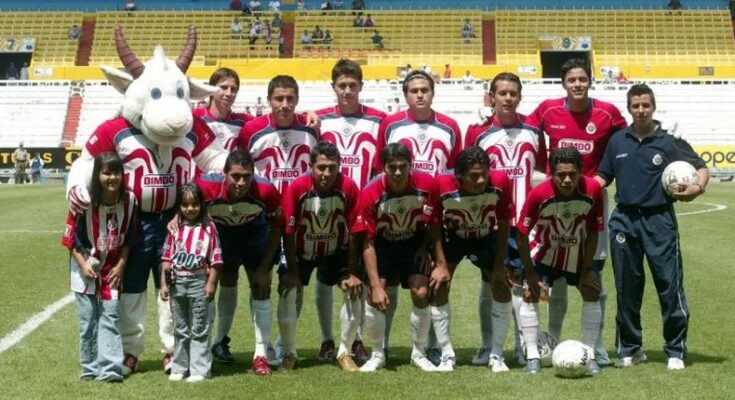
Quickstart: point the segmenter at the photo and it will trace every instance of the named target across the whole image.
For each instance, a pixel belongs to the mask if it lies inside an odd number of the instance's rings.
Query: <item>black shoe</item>
[[[225,363],[233,363],[235,360],[232,354],[229,349],[230,338],[226,335],[221,342],[214,344],[211,350],[214,360]]]

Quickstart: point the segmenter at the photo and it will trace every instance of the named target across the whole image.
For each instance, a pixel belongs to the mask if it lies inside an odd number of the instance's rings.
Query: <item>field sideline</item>
[[[233,366],[213,365],[213,380],[198,384],[169,383],[160,368],[153,297],[153,291],[149,290],[149,317],[146,352],[141,357],[141,371],[120,385],[79,382],[77,317],[74,305],[67,305],[17,344],[0,354],[0,399],[103,398],[139,399],[150,398],[341,398],[490,398],[506,395],[540,398],[586,398],[593,397],[617,399],[710,398],[735,399],[735,319],[729,309],[733,300],[731,281],[735,282],[735,265],[730,236],[735,218],[735,185],[712,182],[705,196],[693,204],[677,204],[684,259],[685,285],[692,316],[689,335],[689,363],[685,372],[667,373],[662,348],[661,325],[658,303],[649,274],[643,309],[644,345],[650,362],[636,368],[621,370],[607,367],[599,377],[577,380],[564,380],[554,377],[552,370],[546,369],[538,376],[527,376],[523,369],[511,363],[512,334],[505,347],[511,373],[494,375],[487,368],[470,366],[470,360],[479,342],[477,312],[478,270],[464,263],[456,273],[451,300],[453,315],[453,340],[458,356],[458,370],[450,374],[423,373],[409,365],[410,339],[408,317],[410,300],[406,292],[401,295],[391,338],[392,350],[387,370],[368,375],[344,373],[335,366],[322,364],[316,359],[320,338],[313,302],[313,287],[307,288],[304,311],[298,325],[299,365],[297,371],[259,378],[249,371],[253,345],[253,333],[247,303],[248,289],[242,279],[237,316],[232,331],[232,348],[237,361]],[[0,338],[4,338],[31,317],[68,294],[68,253],[59,244],[66,208],[61,185],[27,186],[0,185],[0,243],[4,279],[0,280]],[[608,351],[614,354],[614,319],[615,301],[612,272],[608,265],[604,277],[609,296],[605,332]],[[575,290],[570,290],[570,304],[563,338],[579,338],[580,300]],[[273,337],[277,334],[274,303]],[[717,211],[717,204],[728,207]],[[341,295],[336,292],[335,299],[341,301]],[[339,321],[335,304],[335,321]]]

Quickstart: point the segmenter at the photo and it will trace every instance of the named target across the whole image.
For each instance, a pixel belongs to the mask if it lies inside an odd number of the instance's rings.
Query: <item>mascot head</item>
[[[145,134],[153,142],[160,145],[170,145],[186,135],[192,128],[193,120],[190,102],[205,99],[217,92],[216,87],[190,80],[185,74],[192,60],[196,48],[197,38],[196,31],[193,26],[189,28],[187,43],[176,61],[167,59],[161,46],[155,48],[153,58],[143,64],[130,49],[123,34],[122,28],[118,25],[115,30],[115,41],[118,54],[127,72],[105,66],[102,69],[107,79],[116,90],[124,95],[124,101],[121,112],[122,117]]]

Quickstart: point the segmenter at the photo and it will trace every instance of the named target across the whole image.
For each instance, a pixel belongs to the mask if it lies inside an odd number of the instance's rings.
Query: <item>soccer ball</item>
[[[593,351],[590,347],[577,340],[566,340],[557,345],[553,352],[552,359],[552,363],[555,369],[555,374],[560,377],[565,378],[579,378],[585,376],[587,372],[587,364],[592,359]]]
[[[547,367],[551,366],[551,362],[552,354],[554,350],[558,343],[557,339],[547,332],[539,332],[538,336],[537,341],[538,352],[540,357],[540,361],[542,365]]]
[[[676,161],[667,165],[661,177],[661,182],[664,189],[669,195],[679,191],[679,184],[692,184],[697,182],[698,178],[696,169],[690,164],[684,161]]]

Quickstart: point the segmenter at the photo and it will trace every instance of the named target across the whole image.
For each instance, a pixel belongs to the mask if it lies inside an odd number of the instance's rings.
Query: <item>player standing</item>
[[[538,303],[539,289],[545,291],[551,286],[564,282],[578,288],[584,302],[582,308],[582,342],[593,349],[601,328],[600,283],[599,272],[592,267],[599,232],[604,229],[602,189],[595,179],[582,175],[583,163],[581,153],[571,146],[552,151],[550,159],[551,177],[533,188],[524,205],[518,225],[518,240],[519,250],[524,266],[524,301],[520,310],[520,318],[526,347],[527,369],[529,373],[540,373],[540,365],[537,341],[539,321]],[[588,374],[597,374],[601,371],[594,357],[594,351],[587,365]]]

